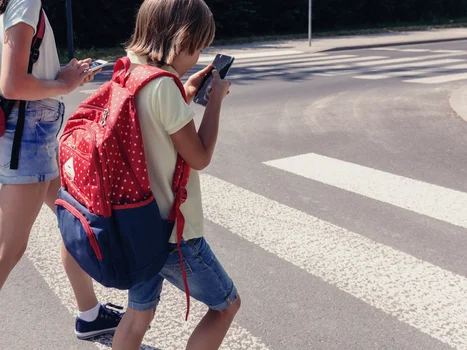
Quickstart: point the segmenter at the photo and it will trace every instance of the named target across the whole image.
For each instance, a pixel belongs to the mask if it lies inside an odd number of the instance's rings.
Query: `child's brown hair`
[[[215,24],[212,13],[206,3],[202,0],[145,0],[141,6],[138,13],[136,23],[135,30],[130,43],[127,47],[127,50],[141,56],[148,56],[148,63],[161,67],[166,64],[171,65],[178,54],[186,50],[190,55],[209,46],[214,39],[215,29]]]

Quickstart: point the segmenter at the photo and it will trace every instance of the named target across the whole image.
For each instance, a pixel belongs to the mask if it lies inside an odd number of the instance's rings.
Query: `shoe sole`
[[[95,337],[106,334],[112,334],[116,332],[117,327],[113,328],[102,330],[90,332],[82,333],[75,331],[75,335],[76,335],[78,339],[83,340],[89,339]]]

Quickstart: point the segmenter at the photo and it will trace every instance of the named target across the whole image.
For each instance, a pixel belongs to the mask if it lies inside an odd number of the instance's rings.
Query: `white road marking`
[[[425,74],[430,71],[428,70],[416,70],[410,71],[399,71],[384,73],[386,74],[390,77],[397,77],[412,76],[416,76]]]
[[[467,53],[467,51],[463,50],[434,50],[431,52],[440,53]]]
[[[467,69],[467,64],[461,64],[457,65],[454,65],[445,67],[445,69]]]
[[[379,66],[377,69],[378,71],[383,70],[414,67],[425,67],[445,65],[458,62],[464,62],[467,60],[463,59],[442,59],[440,60],[425,61],[419,62],[406,63],[391,65],[383,66]]]
[[[399,48],[387,47],[380,47],[382,48],[377,48],[369,49],[372,51],[400,51],[400,49]]]
[[[233,55],[237,59],[254,58],[271,57],[291,55],[298,55],[303,53],[302,51],[292,50],[278,50],[274,51],[263,52],[247,53],[237,54]],[[198,62],[212,62],[215,57],[215,55],[211,55],[209,56],[203,56],[199,58]]]
[[[353,78],[357,79],[374,80],[385,79],[399,77],[421,76],[429,72],[429,70],[421,70],[417,71],[413,70],[415,71],[402,71],[388,72],[384,72],[384,74],[365,74],[354,76]],[[375,70],[374,72],[379,72]]]
[[[311,153],[267,162],[264,164],[329,185],[364,196],[405,209],[462,227],[467,229],[467,193],[462,192],[389,173],[317,154]]]
[[[408,80],[404,80],[404,82],[410,83],[427,84],[437,84],[456,81],[462,80],[466,80],[467,78],[467,73],[460,73],[458,74],[440,75],[440,76],[421,78]]]
[[[325,61],[309,62],[311,61],[302,62],[298,63],[292,62],[286,64],[282,64],[281,68],[282,67],[288,70],[290,69],[304,67],[324,69],[324,68],[331,69],[335,68],[337,66],[331,65],[336,63],[338,68],[344,63],[352,64],[355,62],[359,62],[373,60],[382,58],[386,57],[374,56],[372,57],[361,57],[340,59]],[[249,71],[262,71],[275,67],[275,64],[263,64],[249,69]],[[244,68],[248,66],[241,66],[237,68]],[[347,65],[347,67],[352,67],[351,65]]]
[[[364,67],[368,66],[392,64],[408,62],[423,61],[431,60],[434,59],[450,57],[454,56],[467,55],[467,51],[462,53],[456,53],[442,54],[426,56],[408,57],[398,58],[372,62],[365,62],[359,63],[356,65]]]
[[[366,80],[376,80],[387,79],[391,77],[389,75],[379,74],[371,74],[365,75],[367,74],[363,74],[361,75],[357,75],[352,78]]]
[[[308,57],[290,58],[290,57],[279,59],[269,60],[263,59],[262,61],[258,62],[244,61],[246,62],[235,62],[234,64],[236,68],[257,67],[265,67],[277,65],[283,65],[287,67],[293,64],[303,63],[306,65],[313,64],[317,62],[321,62],[326,63],[329,61],[333,61],[343,59],[358,58],[358,56],[352,55],[341,55],[339,56],[313,57]]]
[[[27,255],[54,293],[71,314],[76,311],[74,297],[60,260],[60,248],[61,240],[55,217],[49,209],[44,206],[33,228],[28,247]],[[185,295],[168,283],[165,283],[161,302],[156,313],[156,318],[147,334],[143,343],[158,348],[166,350],[179,350],[185,347],[188,338],[194,328],[206,311],[206,307],[193,300],[189,321],[184,320],[186,308]],[[262,343],[259,339],[237,324],[234,323],[221,349],[226,350],[251,350],[268,350],[267,346]],[[111,302],[118,305],[127,306],[127,293],[104,288],[96,283],[95,285],[99,298],[103,302]],[[100,339],[108,345],[94,344],[101,349],[108,349],[112,338],[108,336]]]
[[[363,236],[332,224],[209,175],[202,175],[202,186],[205,217],[214,223],[223,227],[287,261],[299,267],[372,306],[433,337],[460,350],[467,350],[467,304],[464,299],[467,292],[467,279],[461,276],[369,239]]]
[[[432,50],[426,49],[401,49],[397,51],[404,52],[432,52]]]

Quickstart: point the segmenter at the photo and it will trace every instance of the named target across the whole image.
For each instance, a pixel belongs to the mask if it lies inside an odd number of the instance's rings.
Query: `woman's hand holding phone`
[[[92,73],[87,71],[92,60],[90,59],[79,61],[74,58],[58,73],[56,80],[61,82],[63,86],[63,94],[67,94],[75,90],[78,86],[82,85],[85,80],[89,78]]]

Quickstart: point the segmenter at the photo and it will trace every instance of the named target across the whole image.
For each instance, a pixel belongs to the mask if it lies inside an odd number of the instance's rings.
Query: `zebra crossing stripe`
[[[389,75],[381,74],[360,74],[362,75],[357,75],[352,78],[366,80],[378,80],[387,79],[391,77]]]
[[[303,53],[302,51],[292,50],[278,50],[274,51],[261,52],[247,53],[242,53],[234,55],[236,59],[258,58],[269,57],[285,56],[292,55],[298,55]],[[208,56],[203,56],[199,58],[198,62],[211,62],[215,59],[215,55],[210,55]]]
[[[376,69],[381,70],[397,69],[399,68],[426,67],[437,66],[450,64],[460,62],[465,62],[465,59],[442,59],[438,60],[431,60],[427,61],[423,60],[424,61],[418,62],[406,63],[382,66],[380,66]]]
[[[335,69],[334,63],[341,67],[343,62],[348,64],[344,68],[351,68],[350,64],[356,62],[360,62],[384,58],[380,56],[373,56],[371,57],[360,57],[340,59],[326,61],[322,61],[310,62],[309,61],[296,63],[297,62],[290,62],[282,66],[288,69],[298,68],[302,67],[317,68],[322,68],[326,67],[330,69]],[[249,68],[249,71],[257,71],[255,72],[263,71],[271,67],[277,67],[279,63],[275,62],[270,63],[261,65],[260,67]],[[243,65],[236,68],[245,68],[251,65]]]
[[[467,193],[462,192],[385,172],[313,153],[271,161],[264,164],[290,172],[297,175],[351,192],[386,203],[461,227],[467,228]]]
[[[462,69],[467,69],[467,64],[461,64],[457,65],[453,65],[445,68],[448,69],[455,69],[453,70]]]
[[[432,52],[432,50],[426,49],[401,49],[397,51],[404,52],[412,52],[416,53],[427,52]]]
[[[372,66],[386,64],[398,63],[402,63],[413,62],[423,60],[430,60],[434,59],[450,57],[454,56],[467,55],[467,52],[464,52],[460,53],[450,53],[434,55],[427,56],[407,57],[402,58],[390,59],[380,61],[370,62],[365,62],[359,63],[356,65],[364,67],[367,66]]]
[[[467,51],[463,50],[434,50],[431,52],[440,53],[467,53]]]
[[[363,236],[327,222],[214,177],[204,174],[202,178],[202,187],[205,217],[212,222],[228,229],[234,233],[338,288],[430,336],[458,349],[467,350],[467,304],[464,299],[467,292],[467,279],[461,276],[369,239]]]
[[[387,47],[380,47],[382,48],[377,48],[369,49],[372,51],[400,51],[400,49],[399,48]]]
[[[321,62],[328,63],[328,61],[331,61],[347,59],[353,59],[358,58],[358,56],[352,55],[338,55],[340,56],[316,57],[305,57],[289,58],[291,57],[269,60],[263,60],[259,62],[253,62],[249,61],[243,62],[238,62],[234,63],[236,68],[255,67],[263,67],[274,66],[280,64],[282,65],[285,64],[288,66],[298,63],[303,63],[306,65],[310,65],[316,62]]]
[[[443,75],[431,77],[420,78],[416,79],[405,80],[403,81],[409,83],[428,84],[437,84],[463,80],[467,79],[467,73],[458,73],[460,74],[455,74]]]

